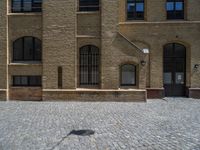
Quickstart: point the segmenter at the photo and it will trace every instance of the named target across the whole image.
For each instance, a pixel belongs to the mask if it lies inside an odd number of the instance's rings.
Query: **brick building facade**
[[[0,100],[96,100],[133,101],[144,101],[148,98],[161,98],[165,96],[186,96],[200,99],[200,0],[86,0],[0,0],[0,7]]]

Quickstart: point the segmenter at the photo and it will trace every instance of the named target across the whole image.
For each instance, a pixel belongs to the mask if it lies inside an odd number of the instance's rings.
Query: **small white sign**
[[[149,53],[149,49],[145,48],[144,50],[143,48],[143,52],[147,54]]]

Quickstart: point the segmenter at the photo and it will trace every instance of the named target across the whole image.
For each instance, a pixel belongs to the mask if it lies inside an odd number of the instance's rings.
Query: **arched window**
[[[80,60],[79,64],[80,70],[79,69],[80,79],[80,85],[98,85],[99,83],[99,49],[97,47],[90,45],[88,45],[81,48],[80,49]]]
[[[131,64],[124,64],[126,65],[122,65],[121,68],[121,86],[132,86],[136,85],[136,66]]]
[[[24,37],[20,38],[15,41],[14,40],[13,47],[13,61],[41,61],[41,41],[38,39],[34,37]]]
[[[99,9],[99,0],[79,0],[79,11],[98,11]]]
[[[167,10],[167,19],[184,19],[184,0],[167,0],[166,8]]]

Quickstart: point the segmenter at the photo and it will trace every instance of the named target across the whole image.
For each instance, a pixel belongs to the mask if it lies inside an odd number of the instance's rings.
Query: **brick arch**
[[[17,40],[21,38],[28,37],[33,37],[41,41],[42,43],[41,37],[33,35],[21,35],[23,36],[18,36],[13,39],[12,38],[12,43],[13,43]]]

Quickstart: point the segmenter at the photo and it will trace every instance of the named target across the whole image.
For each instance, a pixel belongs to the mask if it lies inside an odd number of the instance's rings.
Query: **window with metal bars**
[[[13,61],[41,61],[41,41],[38,39],[34,37],[24,37],[20,38],[13,42]]]
[[[79,0],[79,11],[99,11],[99,0]]]
[[[167,12],[167,19],[171,20],[176,19],[184,19],[184,0],[167,0],[166,8]]]
[[[41,76],[13,76],[13,86],[34,86],[32,87],[37,86],[41,86],[42,84]]]
[[[41,12],[42,10],[42,0],[12,0],[12,11],[13,13],[28,12]]]
[[[80,70],[79,69],[80,79],[80,85],[98,85],[99,83],[99,62],[100,58],[99,50],[96,46],[88,45],[81,48],[80,49],[80,60],[79,64]]]
[[[144,0],[127,0],[127,19],[130,20],[144,20]]]

